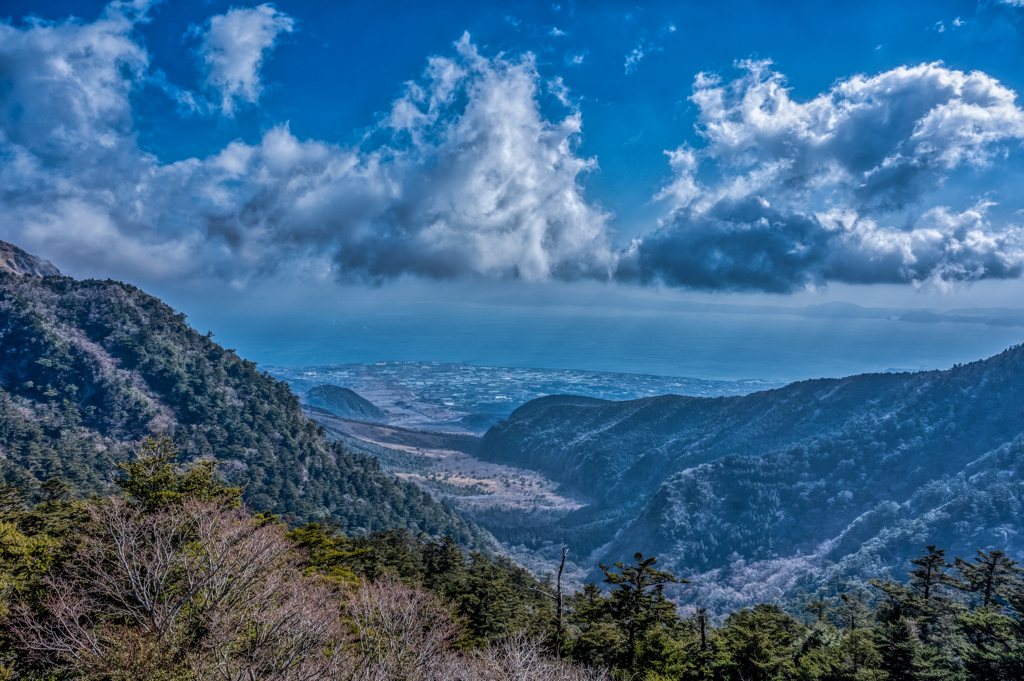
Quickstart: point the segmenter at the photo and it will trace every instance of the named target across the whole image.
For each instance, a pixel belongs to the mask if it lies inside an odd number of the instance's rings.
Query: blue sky
[[[1024,262],[1024,111],[1020,100],[1023,8],[1012,2],[828,3],[406,3],[40,2],[0,1],[0,177],[5,187],[0,237],[46,257],[68,274],[128,280],[164,298],[230,345],[262,363],[444,359],[728,377],[796,378],[967,362],[1018,341],[1020,326],[954,321],[911,322],[906,309],[1020,308]],[[832,319],[757,311],[838,302],[888,310],[893,314]]]

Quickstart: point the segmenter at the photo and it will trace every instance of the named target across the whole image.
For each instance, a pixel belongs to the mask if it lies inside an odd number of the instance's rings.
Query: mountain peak
[[[16,245],[0,240],[0,271],[22,275],[41,276],[52,276],[61,274],[59,270],[48,261],[28,253]]]

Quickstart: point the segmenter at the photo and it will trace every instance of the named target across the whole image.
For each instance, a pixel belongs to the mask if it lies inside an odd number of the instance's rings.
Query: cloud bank
[[[359,144],[350,146],[296,137],[285,123],[273,126],[256,141],[236,141],[208,156],[167,163],[138,147],[131,98],[157,81],[136,35],[147,9],[143,4],[113,2],[96,21],[30,22],[19,28],[0,22],[0,205],[5,239],[42,253],[65,269],[146,278],[218,277],[238,284],[280,269],[326,272],[345,280],[377,281],[407,275],[441,279],[478,276],[532,280],[593,278],[717,290],[793,291],[835,282],[951,285],[957,282],[1021,276],[1024,271],[1024,234],[1020,225],[996,223],[990,198],[950,207],[937,190],[954,174],[991,170],[1024,139],[1024,115],[1012,91],[982,72],[963,73],[936,62],[846,79],[809,101],[796,101],[768,61],[741,62],[742,76],[731,82],[699,73],[693,91],[700,143],[668,152],[672,178],[655,197],[667,207],[659,225],[626,247],[614,245],[610,214],[584,195],[583,180],[598,164],[578,153],[583,119],[561,79],[542,80],[531,54],[485,56],[465,34],[448,55],[431,57],[420,77],[408,83]],[[196,84],[226,117],[245,105],[259,105],[262,65],[282,35],[294,30],[294,19],[266,4],[214,16],[197,33],[202,76]],[[543,97],[562,109],[554,118],[541,110]]]
[[[692,99],[698,108],[698,131],[704,144],[699,149],[684,145],[668,154],[675,178],[659,195],[672,209],[658,230],[635,243],[620,269],[623,277],[697,288],[786,292],[836,281],[855,283],[929,282],[942,286],[961,281],[1020,276],[1024,268],[1024,242],[1020,225],[993,225],[986,216],[993,203],[980,201],[962,211],[942,205],[928,205],[949,174],[959,169],[988,167],[1024,136],[1024,112],[1015,104],[1015,93],[984,73],[951,70],[938,63],[899,68],[871,77],[855,75],[808,102],[795,102],[768,61],[742,61],[743,77],[727,84],[706,73],[696,77]]]
[[[112,3],[97,22],[34,23],[22,29],[0,24],[0,76],[12,85],[0,93],[0,177],[6,190],[0,197],[8,240],[32,246],[63,264],[111,265],[110,269],[159,277],[218,276],[238,283],[280,267],[331,266],[341,278],[375,280],[407,274],[444,278],[473,274],[534,280],[611,276],[615,260],[606,234],[609,215],[583,198],[579,178],[597,164],[574,153],[582,125],[579,113],[571,108],[562,120],[549,120],[540,113],[541,83],[532,56],[484,58],[466,35],[456,43],[453,56],[431,58],[422,77],[410,83],[359,148],[296,138],[285,124],[271,128],[255,145],[237,141],[211,156],[166,164],[137,147],[129,95],[148,84],[148,54],[131,37],[145,13],[123,3]],[[254,101],[259,96],[259,61],[290,21],[267,4],[252,10],[232,10],[211,20],[200,51],[209,67],[205,83],[222,89],[224,113],[231,114],[236,101]],[[569,102],[557,81],[554,96]]]

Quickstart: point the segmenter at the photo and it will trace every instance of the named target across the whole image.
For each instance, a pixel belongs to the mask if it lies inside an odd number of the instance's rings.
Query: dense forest
[[[676,595],[722,613],[757,600],[821,598],[868,585],[867,579],[899,578],[918,545],[936,543],[964,555],[978,548],[1001,550],[1017,560],[1024,559],[1017,537],[1024,529],[1024,347],[1015,347],[991,358],[938,371],[811,380],[745,396],[710,399],[669,395],[619,402],[553,395],[526,403],[485,435],[478,457],[542,471],[588,505],[568,514],[479,518],[503,543],[542,547],[554,537],[566,538],[581,558],[590,555],[606,562],[632,555],[635,543],[660,556],[664,564],[693,581]]]
[[[490,540],[485,533],[413,485],[383,473],[376,460],[327,441],[321,427],[304,417],[298,400],[285,385],[187,325],[184,316],[133,286],[112,281],[81,281],[59,276],[23,276],[0,271],[0,464],[2,480],[35,493],[42,482],[55,477],[70,483],[73,497],[110,493],[116,463],[125,461],[131,442],[161,430],[175,439],[189,459],[216,458],[228,481],[243,488],[243,500],[256,511],[277,513],[291,523],[304,523],[330,516],[349,534],[401,527],[435,536],[452,535],[465,546],[485,546]]]
[[[718,621],[702,607],[681,612],[666,596],[665,587],[683,581],[638,552],[632,561],[602,567],[603,584],[590,583],[581,592],[565,593],[558,578],[537,579],[507,559],[462,550],[451,536],[436,541],[401,529],[348,537],[330,517],[290,530],[277,517],[244,509],[240,489],[222,481],[212,460],[181,467],[174,442],[165,436],[140,442],[133,458],[118,465],[117,494],[80,501],[67,499],[68,483],[48,479],[31,498],[15,485],[0,486],[0,679],[183,680],[199,679],[476,680],[716,679],[721,681],[818,680],[961,680],[1020,679],[1024,673],[1024,584],[1021,567],[997,550],[955,559],[931,544],[921,551],[905,581],[873,581],[878,607],[868,608],[864,593],[844,593],[833,601],[810,601],[797,616],[769,603],[739,610]]]

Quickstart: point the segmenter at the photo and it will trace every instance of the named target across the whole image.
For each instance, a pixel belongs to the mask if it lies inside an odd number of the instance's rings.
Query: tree
[[[885,623],[876,630],[875,641],[881,657],[880,667],[888,674],[889,681],[919,681],[926,670],[926,666],[923,659],[923,648],[918,636],[917,625],[902,616],[893,621]]]
[[[975,610],[958,614],[957,621],[964,636],[958,652],[971,679],[1024,679],[1024,641],[1019,620],[999,612],[992,606],[983,606]]]
[[[302,575],[295,547],[279,525],[263,523],[222,502],[185,498],[147,513],[143,504],[131,505],[119,498],[90,503],[91,528],[65,571],[47,577],[48,594],[41,614],[19,604],[14,630],[22,649],[58,670],[71,670],[98,678],[227,679],[318,679],[337,661],[327,654],[345,640],[339,600],[330,584]]]
[[[164,433],[146,438],[132,448],[136,458],[132,461],[116,464],[125,474],[114,481],[128,496],[132,503],[140,506],[145,512],[151,512],[169,503],[177,503],[186,498],[205,501],[219,501],[235,508],[241,505],[242,488],[225,486],[217,476],[215,460],[203,460],[195,462],[183,471],[177,466],[178,450],[172,439]]]
[[[729,657],[723,668],[726,679],[738,681],[771,681],[792,676],[795,672],[795,639],[806,631],[805,627],[776,606],[761,604],[751,610],[745,609],[729,615],[719,632]]]
[[[610,612],[613,620],[624,636],[626,643],[624,662],[625,668],[632,668],[635,661],[638,637],[657,626],[677,623],[679,619],[675,604],[667,600],[664,591],[666,585],[672,583],[688,583],[688,580],[680,579],[668,572],[656,570],[657,557],[644,558],[638,551],[633,558],[637,563],[628,565],[622,562],[613,563],[618,572],[603,564],[598,565],[605,575],[604,582],[612,585]]]
[[[805,611],[814,614],[817,622],[822,622],[830,607],[826,600],[815,600],[807,603],[804,608]]]
[[[836,611],[837,618],[842,622],[844,626],[851,630],[856,630],[864,626],[872,620],[872,613],[862,602],[863,594],[856,595],[849,593],[840,593],[841,606]]]
[[[914,604],[918,611],[920,621],[923,625],[922,636],[925,643],[929,640],[930,634],[936,620],[947,600],[942,594],[942,589],[956,583],[945,571],[946,568],[953,567],[953,563],[947,563],[944,557],[945,549],[937,549],[935,545],[927,545],[923,551],[924,555],[910,561],[915,567],[908,573],[910,577],[909,588],[915,594]]]
[[[988,607],[996,602],[997,598],[1006,598],[1011,591],[1019,590],[1022,584],[1020,576],[1022,569],[1017,562],[1010,559],[1001,551],[993,550],[988,553],[978,550],[973,564],[958,557],[955,561],[955,566],[960,573],[962,581],[954,585],[967,592],[976,594],[981,598],[983,607]]]
[[[623,642],[623,637],[612,619],[610,599],[604,596],[596,583],[592,582],[585,585],[582,592],[577,592],[568,598],[569,624],[575,634],[567,643],[567,649],[573,659],[588,665],[601,666],[612,665]]]
[[[555,613],[555,626],[554,647],[556,657],[561,657],[561,649],[564,643],[565,634],[564,629],[562,580],[568,549],[564,542],[561,545],[561,560],[557,576],[554,595],[546,589],[533,587],[532,590],[554,601],[556,606]]]

